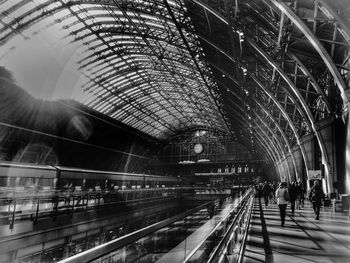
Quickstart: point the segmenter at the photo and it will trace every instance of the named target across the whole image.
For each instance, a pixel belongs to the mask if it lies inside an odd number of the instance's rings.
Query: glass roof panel
[[[69,61],[70,71],[76,75],[77,83],[68,97],[109,116],[141,130],[155,137],[162,138],[176,133],[178,129],[191,125],[207,123],[214,121],[218,129],[226,130],[227,128],[221,115],[214,117],[216,105],[207,85],[209,77],[203,78],[190,53],[185,44],[191,47],[197,47],[199,43],[191,33],[185,33],[192,28],[181,28],[187,38],[183,39],[163,2],[159,0],[154,2],[129,0],[116,0],[114,6],[96,3],[72,2],[68,7],[57,1],[1,1],[0,6],[1,10],[10,10],[8,15],[3,19],[8,26],[0,25],[0,40],[10,42],[0,54],[11,53],[11,45],[20,45],[19,38],[12,38],[13,35],[18,35],[14,18],[24,16],[21,22],[30,21],[31,26],[22,29],[31,38],[45,39],[44,35],[55,36],[56,42],[52,49],[52,54],[62,54],[65,60],[59,63],[61,68]],[[175,16],[179,19],[186,19],[184,2],[168,1]],[[201,67],[205,67],[204,63],[197,61]],[[206,121],[201,118],[211,118]],[[15,3],[22,3],[15,7]],[[188,118],[192,118],[191,124]]]

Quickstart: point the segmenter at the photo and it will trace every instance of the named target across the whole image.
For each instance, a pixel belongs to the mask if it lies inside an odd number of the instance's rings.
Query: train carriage
[[[69,191],[92,191],[96,192],[101,191],[109,191],[130,190],[143,189],[166,188],[177,186],[178,182],[176,177],[142,174],[92,170],[59,166],[8,163],[2,162],[0,165],[0,186],[2,190],[41,190],[46,191],[50,190]]]

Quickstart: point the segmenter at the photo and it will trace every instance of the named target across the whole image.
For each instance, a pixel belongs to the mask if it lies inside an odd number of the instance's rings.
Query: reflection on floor
[[[247,243],[244,263],[270,262],[279,262],[283,263],[294,262],[302,263],[311,262],[339,262],[350,263],[350,228],[349,213],[333,212],[331,207],[321,208],[320,220],[315,220],[312,208],[308,202],[301,210],[296,210],[295,216],[291,216],[290,204],[288,205],[285,226],[281,228],[278,206],[274,203],[264,206],[262,198],[261,203],[256,199]]]

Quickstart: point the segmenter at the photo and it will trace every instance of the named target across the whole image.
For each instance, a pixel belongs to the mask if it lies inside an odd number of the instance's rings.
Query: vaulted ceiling
[[[46,31],[54,29],[66,46],[75,45],[79,47],[79,58],[76,62],[77,69],[84,77],[84,82],[79,86],[80,92],[73,99],[97,111],[161,140],[167,139],[182,131],[195,128],[210,128],[221,132],[262,154],[267,154],[270,161],[277,162],[296,145],[300,145],[300,137],[313,132],[320,143],[317,121],[326,118],[338,118],[347,113],[350,63],[350,5],[349,1],[299,0],[151,0],[147,1],[137,0],[0,0],[1,21],[0,26],[0,64],[13,53],[15,48]]]

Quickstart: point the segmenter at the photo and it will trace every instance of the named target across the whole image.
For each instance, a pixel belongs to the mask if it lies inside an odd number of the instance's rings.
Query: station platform
[[[173,207],[168,206],[169,212],[166,217],[160,216],[161,212],[167,208],[162,204],[158,203],[143,212],[131,211],[130,217],[121,215],[105,217],[97,212],[85,215],[89,222],[81,222],[82,218],[77,214],[67,219],[70,224],[66,225],[60,220],[53,222],[40,221],[35,225],[24,222],[18,222],[12,230],[5,226],[0,227],[0,252],[4,255],[14,247],[18,247],[14,258],[14,253],[8,253],[8,257],[3,256],[0,262],[56,262],[60,260],[71,263],[90,262],[102,263],[113,262],[175,262],[205,262],[220,263],[242,262],[246,263],[271,262],[319,262],[350,262],[350,224],[349,211],[341,212],[335,212],[331,207],[321,207],[320,220],[315,220],[311,205],[307,200],[304,207],[295,211],[295,216],[291,215],[290,203],[288,204],[285,226],[281,226],[278,205],[272,202],[265,206],[262,199],[254,197],[255,191],[248,190],[243,194],[215,200],[177,213],[170,213]],[[34,255],[29,258],[25,253],[36,246],[35,240],[39,237],[44,244],[55,243],[52,247],[38,250],[40,257]],[[109,238],[105,235],[111,230],[120,228],[126,222],[139,227],[135,229],[131,225],[122,233]],[[86,239],[89,235],[94,238],[93,245],[80,245],[81,251],[72,248],[79,247],[80,237]],[[152,222],[146,225],[145,218],[151,218],[147,213],[159,215],[155,217]],[[55,257],[46,256],[47,251],[56,251]],[[211,214],[209,209],[212,202],[215,208]],[[69,233],[69,241],[62,233]],[[92,233],[93,228],[101,232]],[[177,205],[184,206],[184,201]],[[53,233],[48,235],[48,229]]]
[[[334,212],[331,207],[327,207],[321,208],[320,216],[320,220],[315,220],[313,210],[311,205],[308,201],[300,210],[295,210],[294,216],[291,215],[290,203],[287,207],[286,219],[284,228],[280,224],[279,210],[277,204],[271,203],[266,207],[262,199],[260,203],[257,197],[255,199],[250,226],[248,234],[243,262],[247,263],[270,262],[281,262],[285,263],[292,262],[304,263],[319,262],[333,262],[346,263],[350,262],[350,223],[349,212]]]

